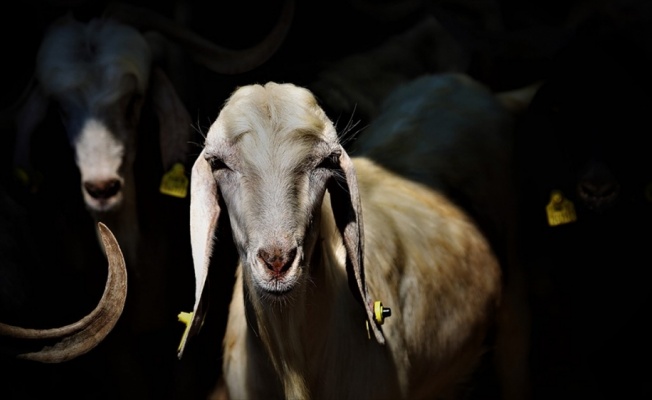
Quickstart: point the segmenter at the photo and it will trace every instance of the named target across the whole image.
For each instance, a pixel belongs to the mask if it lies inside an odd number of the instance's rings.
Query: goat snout
[[[258,258],[274,275],[281,276],[286,273],[294,262],[297,254],[297,247],[287,250],[277,247],[272,247],[270,248],[263,248],[258,251]]]
[[[592,163],[585,171],[578,183],[577,190],[579,196],[589,209],[598,212],[602,212],[614,205],[619,195],[620,190],[620,186],[615,176],[607,166],[601,163]]]
[[[124,194],[124,185],[123,180],[116,178],[106,178],[102,179],[87,179],[82,181],[82,190],[85,204],[92,210],[103,212],[112,210],[119,206],[122,203]]]
[[[116,195],[120,190],[122,186],[120,181],[116,179],[107,179],[109,180],[88,181],[84,183],[84,188],[88,193],[92,197],[99,200],[103,200],[108,199]]]

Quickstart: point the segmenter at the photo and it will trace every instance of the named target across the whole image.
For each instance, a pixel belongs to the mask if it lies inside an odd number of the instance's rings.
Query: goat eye
[[[209,164],[210,164],[213,171],[215,171],[225,169],[229,169],[229,167],[220,159],[216,157],[212,157],[208,159]]]
[[[338,153],[331,153],[331,154],[324,158],[317,166],[317,168],[331,169],[335,169],[339,167],[339,162],[340,154]]]

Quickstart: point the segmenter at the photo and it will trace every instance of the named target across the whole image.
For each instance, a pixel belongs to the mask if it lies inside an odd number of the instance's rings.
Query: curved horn
[[[157,31],[179,44],[190,53],[196,62],[217,73],[224,74],[236,74],[250,71],[266,62],[279,48],[287,35],[292,20],[294,16],[295,0],[286,0],[277,23],[267,36],[256,45],[248,49],[236,50],[221,47],[211,42],[164,16],[147,9],[123,3],[110,3],[103,16],[115,19],[133,26],[144,31],[149,30]]]
[[[86,353],[98,345],[112,330],[122,313],[125,304],[127,292],[127,274],[124,258],[118,243],[113,234],[105,224],[98,223],[109,266],[107,281],[103,295],[95,309],[89,314],[80,320],[72,324],[57,328],[47,329],[29,329],[0,323],[0,338],[7,338],[16,339],[11,346],[2,346],[2,352],[12,354],[18,358],[46,363],[58,363],[70,360]],[[28,350],[17,350],[16,347],[29,348]]]

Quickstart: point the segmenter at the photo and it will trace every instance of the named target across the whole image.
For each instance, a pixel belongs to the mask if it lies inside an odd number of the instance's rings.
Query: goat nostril
[[[84,185],[85,189],[91,197],[98,199],[106,199],[110,198],[114,196],[120,191],[121,187],[120,181],[115,179],[101,181],[85,182]]]
[[[297,254],[297,249],[294,248],[287,252],[279,248],[276,248],[270,251],[261,248],[258,253],[258,257],[262,260],[267,268],[278,274],[286,272],[292,264]]]
[[[585,196],[593,198],[605,198],[609,197],[614,196],[618,193],[618,185],[615,183],[609,182],[611,183],[597,184],[588,182],[584,182],[580,184],[580,193],[583,193]]]

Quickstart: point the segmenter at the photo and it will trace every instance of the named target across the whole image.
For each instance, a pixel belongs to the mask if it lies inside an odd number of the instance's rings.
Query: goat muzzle
[[[111,179],[107,180],[95,181],[90,181],[84,182],[84,188],[89,195],[94,198],[99,200],[108,199],[115,196],[121,189],[122,186],[119,180],[115,179]]]
[[[276,276],[282,276],[288,271],[294,262],[297,254],[297,248],[295,247],[287,251],[280,248],[260,249],[258,252],[258,259]]]

